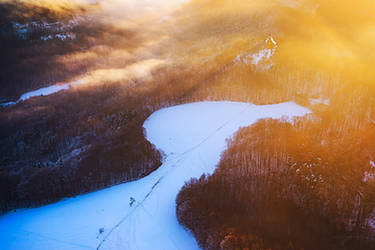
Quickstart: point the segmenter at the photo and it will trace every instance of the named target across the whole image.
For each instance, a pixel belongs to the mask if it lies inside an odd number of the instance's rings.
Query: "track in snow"
[[[178,224],[175,214],[175,199],[184,182],[193,177],[199,177],[204,173],[212,173],[219,161],[221,152],[226,149],[226,138],[230,137],[242,126],[247,126],[262,118],[280,118],[284,116],[303,116],[311,111],[292,102],[273,105],[259,106],[245,103],[225,102],[200,102],[167,108],[157,111],[148,118],[144,124],[147,139],[167,155],[162,166],[151,174],[137,181],[124,184],[38,208],[21,210],[16,213],[11,212],[0,218],[0,240],[2,249],[102,249],[129,249],[133,250],[184,249],[199,249],[194,237]],[[133,206],[128,205],[130,197],[134,197],[136,201]],[[104,228],[104,233],[99,233],[99,228]]]

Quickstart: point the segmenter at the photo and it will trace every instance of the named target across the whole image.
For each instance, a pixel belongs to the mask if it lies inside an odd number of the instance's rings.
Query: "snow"
[[[315,98],[311,98],[310,101],[310,102],[312,105],[319,104],[329,105],[330,104],[330,100],[329,99],[317,98],[313,99]]]
[[[363,182],[367,182],[372,181],[375,179],[375,174],[367,171],[364,172]]]
[[[266,44],[270,42],[275,46],[277,47],[278,46],[276,42],[272,36],[271,36],[267,37],[267,39],[265,41]]]
[[[28,92],[20,96],[19,101],[24,101],[33,97],[38,96],[50,95],[54,93],[58,92],[62,90],[66,90],[70,88],[70,85],[68,84],[64,84],[60,85],[53,85],[48,87],[37,89],[38,90]]]
[[[362,180],[365,182],[372,181],[374,181],[375,179],[375,174],[373,170],[375,167],[375,162],[371,160],[370,159],[369,163],[371,167],[371,171],[366,171],[364,172],[364,176]]]
[[[264,49],[262,50],[261,50],[257,53],[251,56],[253,58],[252,62],[255,66],[256,65],[263,59],[268,59],[273,55],[274,51],[270,49]]]
[[[252,61],[253,65],[258,65],[258,64],[260,61],[270,59],[273,54],[275,53],[278,46],[278,45],[272,36],[268,36],[266,40],[265,39],[265,44],[270,48],[266,48],[261,50],[257,53],[252,55],[253,60]]]
[[[73,81],[73,82],[62,84],[57,84],[42,88],[22,94],[20,98],[15,102],[11,102],[1,103],[0,105],[4,107],[11,105],[13,105],[31,98],[39,96],[45,96],[53,94],[63,90],[67,90],[71,88],[71,86],[82,83],[79,81]]]
[[[243,63],[247,65],[251,62],[252,66],[252,69],[256,71],[264,71],[269,70],[272,66],[273,65],[271,60],[268,60],[275,54],[277,47],[278,49],[278,45],[272,36],[268,36],[264,42],[264,44],[260,50],[255,53],[244,53],[237,55],[233,62],[236,64]]]
[[[16,102],[10,101],[11,102],[1,103],[0,106],[4,107],[16,104]]]
[[[55,37],[56,38],[61,40],[64,41],[68,39],[73,40],[77,37],[76,36],[74,33],[67,33],[65,34],[56,34]]]
[[[40,39],[46,41],[54,38],[50,35],[46,36],[41,36]]]
[[[67,40],[69,40],[67,39],[72,40],[76,39],[76,35],[74,33],[68,32],[70,33],[61,34],[57,34],[53,37],[52,35],[41,36],[40,39],[45,41],[50,40],[54,38],[59,39],[63,41]]]
[[[237,55],[235,59],[234,58],[234,63],[245,63],[247,66],[249,63],[249,59],[251,59],[251,63],[256,66],[257,65],[262,61],[265,61],[271,58],[271,56],[275,53],[275,49],[263,49],[253,54],[248,54],[240,55],[242,54]]]
[[[271,58],[271,56],[275,53],[275,49],[263,49],[253,54],[246,54],[240,55],[242,54],[237,55],[235,59],[234,58],[234,63],[238,64],[239,63],[244,63],[244,64],[248,65],[250,60],[251,60],[252,65],[257,66],[260,62],[265,61]]]
[[[134,250],[183,249],[193,250],[199,248],[193,236],[178,224],[175,214],[175,199],[182,185],[192,177],[199,177],[204,173],[212,173],[219,162],[221,153],[226,149],[226,139],[233,135],[240,127],[250,125],[262,118],[280,118],[284,116],[303,116],[311,111],[292,102],[271,105],[259,106],[247,103],[225,102],[199,102],[162,109],[152,114],[144,123],[146,138],[165,154],[162,166],[149,175],[139,180],[119,185],[99,191],[73,198],[66,199],[57,203],[32,209],[24,209],[8,213],[0,218],[0,240],[2,249],[39,249],[130,249]],[[135,200],[134,204],[129,206],[132,196]]]
[[[59,39],[63,41],[68,40],[73,40],[77,37],[73,32],[67,32],[71,30],[75,27],[79,25],[79,21],[82,20],[82,17],[76,17],[73,19],[68,21],[62,22],[58,21],[49,23],[44,21],[37,21],[29,22],[22,24],[18,22],[12,22],[12,25],[17,35],[24,40],[28,40],[31,33],[37,31],[42,31],[43,33],[48,32],[63,32],[65,33],[58,34],[52,35],[54,34],[45,34],[39,38],[44,41],[50,40],[54,38]]]

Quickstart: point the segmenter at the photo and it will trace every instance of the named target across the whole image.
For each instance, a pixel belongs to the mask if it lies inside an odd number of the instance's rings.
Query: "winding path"
[[[221,152],[226,149],[226,139],[233,135],[240,127],[250,125],[260,118],[280,118],[284,116],[303,116],[311,111],[292,102],[273,105],[258,106],[246,103],[224,102],[201,102],[176,106],[159,110],[150,116],[144,123],[147,139],[166,154],[163,165],[151,174],[137,181],[123,184],[103,190],[38,208],[21,210],[15,213],[11,212],[0,218],[0,240],[2,249],[111,249],[152,250],[165,249],[169,250],[178,249],[199,249],[195,239],[183,228],[178,224],[175,214],[175,198],[183,184],[192,177],[199,177],[204,173],[212,173],[219,161]],[[129,197],[135,197],[134,205],[129,205]],[[101,228],[105,229],[103,233],[98,233]]]

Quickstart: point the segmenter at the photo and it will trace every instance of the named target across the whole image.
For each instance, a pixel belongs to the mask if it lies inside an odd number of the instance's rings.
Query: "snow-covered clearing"
[[[268,36],[264,42],[261,49],[254,53],[255,52],[248,52],[239,54],[234,60],[235,65],[236,64],[243,63],[247,65],[251,64],[253,70],[256,71],[264,71],[268,70],[272,67],[273,63],[270,59],[275,54],[278,47],[277,43],[272,36]]]
[[[274,53],[273,50],[269,49],[265,49],[261,50],[257,53],[251,56],[253,60],[252,61],[253,64],[256,65],[263,59],[269,59],[273,54]]]
[[[33,209],[24,209],[8,213],[0,218],[0,235],[1,249],[39,249],[132,249],[152,250],[165,249],[198,249],[198,245],[192,235],[178,224],[175,214],[175,198],[183,184],[192,177],[199,177],[204,173],[212,173],[219,161],[221,152],[226,149],[226,139],[233,135],[242,126],[247,126],[262,118],[280,118],[284,116],[303,116],[311,111],[292,102],[271,105],[259,106],[247,103],[225,102],[200,102],[161,109],[150,116],[144,123],[147,139],[166,155],[161,167],[148,176],[136,181],[123,184],[74,198],[70,198],[57,203]],[[136,200],[130,207],[131,196]]]
[[[6,106],[13,105],[20,102],[24,101],[33,97],[41,96],[45,96],[53,94],[63,90],[67,90],[71,88],[72,86],[81,83],[78,81],[73,81],[73,82],[62,84],[57,84],[42,88],[28,92],[25,93],[21,95],[21,97],[15,102],[11,102],[1,103],[0,105],[2,106]]]

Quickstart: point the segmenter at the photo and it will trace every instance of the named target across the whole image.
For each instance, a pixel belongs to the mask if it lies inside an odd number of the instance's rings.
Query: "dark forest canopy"
[[[161,108],[183,103],[206,100],[226,100],[268,104],[286,101],[294,101],[311,109],[313,114],[291,124],[281,121],[267,120],[240,131],[230,143],[215,174],[190,181],[182,190],[177,200],[177,213],[181,223],[192,231],[204,249],[262,248],[283,249],[349,249],[373,247],[373,230],[369,223],[373,218],[374,184],[373,180],[375,103],[374,65],[375,37],[373,30],[375,19],[373,2],[365,0],[340,2],[329,0],[279,1],[202,0],[191,2],[172,13],[167,21],[161,22],[159,16],[128,21],[102,12],[101,6],[52,8],[48,5],[32,5],[33,1],[0,2],[0,97],[1,101],[16,100],[23,92],[58,83],[81,80],[86,84],[53,95],[35,98],[4,108],[0,107],[0,209],[4,212],[17,208],[37,206],[120,183],[140,179],[161,165],[162,156],[144,137],[142,124],[151,113]],[[259,57],[262,53],[271,55],[254,64],[254,56]],[[74,35],[75,39],[59,40],[56,35]]]
[[[338,129],[332,126],[325,127],[309,118],[302,118],[291,123],[274,120],[263,120],[250,127],[241,129],[231,141],[214,174],[191,180],[184,186],[177,199],[177,215],[180,222],[193,232],[201,246],[205,249],[362,249],[372,249],[375,245],[373,222],[375,218],[375,169],[372,161],[375,155],[375,130],[372,124],[357,130],[348,131],[338,138]]]

